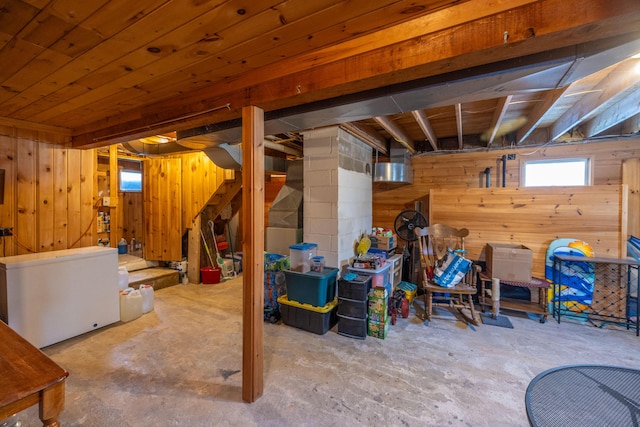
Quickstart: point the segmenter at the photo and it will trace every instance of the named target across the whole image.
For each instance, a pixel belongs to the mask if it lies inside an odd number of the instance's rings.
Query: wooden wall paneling
[[[19,137],[17,141],[17,177],[16,198],[17,206],[16,224],[14,229],[14,233],[19,244],[18,251],[19,254],[32,252],[36,252],[38,247],[37,243],[37,222],[36,224],[37,196],[36,192],[37,184],[37,144],[32,140],[36,138]]]
[[[430,192],[430,223],[442,223],[459,228],[464,227],[470,230],[470,235],[465,241],[465,246],[471,259],[484,260],[484,249],[487,242],[522,244],[532,249],[534,275],[544,277],[544,257],[549,243],[556,238],[569,237],[586,241],[593,247],[597,256],[616,257],[620,256],[620,233],[625,191],[622,186],[592,186],[588,187],[567,187],[547,188],[543,194],[536,188],[464,189],[435,189]]]
[[[624,160],[622,164],[622,182],[628,186],[628,211],[627,232],[629,236],[633,236],[640,237],[640,158]]]
[[[68,248],[68,186],[67,184],[69,171],[68,166],[68,150],[64,148],[56,147],[53,151],[54,162],[55,168],[53,172],[53,188],[54,192],[53,201],[53,223],[54,233],[53,250],[60,250]]]
[[[574,158],[591,158],[594,185],[619,185],[621,181],[621,164],[624,160],[640,158],[640,138],[615,141],[596,142],[556,145],[535,149],[524,147],[465,153],[441,154],[416,156],[411,160],[414,171],[414,183],[410,185],[393,186],[373,184],[373,224],[380,227],[393,227],[393,221],[398,213],[414,200],[427,194],[432,189],[484,188],[484,182],[480,175],[487,166],[491,168],[491,188],[501,188],[501,157],[505,154],[516,154],[516,160],[507,160],[507,188],[517,188],[520,184],[520,170],[524,161],[547,159]],[[629,214],[634,215],[635,208],[631,207]],[[540,188],[539,193],[544,194],[546,190]]]
[[[81,178],[80,174],[82,155],[81,150],[70,149],[68,152],[68,170],[69,172],[67,181],[68,185],[68,240],[69,248],[81,247],[78,245],[82,232],[81,199]]]
[[[95,226],[97,211],[97,176],[96,172],[97,168],[97,154],[94,148],[89,150],[82,150],[81,154],[80,185],[80,212],[82,220],[82,235],[78,247],[97,246],[97,230]]]
[[[143,257],[151,260],[155,259],[155,247],[157,244],[155,236],[159,236],[160,231],[156,221],[152,219],[157,218],[157,205],[153,199],[156,193],[157,181],[152,177],[156,176],[158,169],[157,161],[152,159],[143,160],[143,191],[144,195],[143,206],[143,213],[145,218],[144,237],[145,245],[143,248]]]
[[[122,214],[122,222],[123,226],[122,235],[130,244],[132,238],[135,237],[138,242],[143,242],[143,229],[144,225],[143,208],[143,196],[142,192],[123,192],[121,197],[123,201],[119,206]]]
[[[146,225],[144,238],[145,244],[145,258],[153,260],[162,260],[169,261],[182,259],[182,198],[180,197],[181,161],[179,157],[166,158],[146,160],[143,167],[143,176],[145,196],[144,204]]]
[[[39,144],[37,151],[37,163],[38,167],[37,178],[37,210],[36,214],[37,232],[37,242],[36,252],[42,252],[52,251],[54,247],[55,231],[55,205],[54,176],[57,166],[54,162],[54,146],[47,144]]]
[[[1,127],[0,130],[0,169],[5,169],[4,201],[0,208],[0,226],[5,227],[13,227],[15,232],[16,218],[15,220],[16,204],[17,162],[17,142],[14,129]],[[14,237],[2,237],[2,256],[8,256],[16,254],[17,247]]]

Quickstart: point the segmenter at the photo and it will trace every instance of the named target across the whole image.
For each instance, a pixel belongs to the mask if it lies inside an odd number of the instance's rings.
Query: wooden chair
[[[427,321],[431,321],[433,305],[457,309],[463,317],[466,322],[478,326],[479,324],[474,305],[473,297],[477,292],[476,281],[477,275],[482,268],[474,264],[461,282],[450,288],[439,286],[432,279],[432,272],[436,265],[440,265],[449,248],[454,251],[459,250],[464,253],[464,239],[469,233],[466,228],[458,229],[440,224],[434,224],[427,228],[417,229],[423,275],[422,287],[424,292],[425,313]],[[470,312],[468,316],[466,311]]]

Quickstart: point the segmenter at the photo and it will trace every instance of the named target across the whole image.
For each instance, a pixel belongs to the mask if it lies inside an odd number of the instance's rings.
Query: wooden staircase
[[[227,205],[231,204],[232,208],[232,214],[236,213],[240,207],[241,203],[242,175],[240,172],[236,172],[233,179],[225,179],[207,202],[205,210],[205,214],[207,218],[216,218]]]

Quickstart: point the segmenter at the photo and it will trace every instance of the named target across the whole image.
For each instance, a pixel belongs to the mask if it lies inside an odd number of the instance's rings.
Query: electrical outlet
[[[507,154],[507,160],[515,160],[516,158],[516,154]]]
[[[12,227],[7,227],[3,228],[0,228],[0,237],[11,236],[12,234]]]

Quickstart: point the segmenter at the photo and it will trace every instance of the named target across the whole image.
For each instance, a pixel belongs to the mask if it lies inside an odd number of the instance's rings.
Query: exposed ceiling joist
[[[622,124],[620,133],[625,134],[635,134],[640,132],[640,108],[637,108],[639,112],[624,122]]]
[[[617,125],[634,116],[636,112],[640,110],[640,80],[636,85],[635,90],[584,124],[582,128],[584,137],[589,138],[599,134]]]
[[[433,149],[433,151],[438,151],[437,137],[429,120],[424,110],[415,110],[411,112],[418,125]]]
[[[389,154],[388,145],[384,137],[374,129],[367,125],[354,122],[349,123],[345,123],[341,125],[343,129],[366,143],[381,154],[387,155]]]
[[[405,148],[412,154],[416,153],[415,143],[405,130],[387,116],[378,116],[373,119],[381,126],[400,144]]]
[[[505,97],[499,98],[498,103],[496,107],[492,121],[492,125],[488,132],[486,140],[487,140],[487,149],[489,149],[493,143],[494,139],[498,136],[500,136],[504,133],[499,133],[503,124],[504,119],[508,108],[513,97],[514,96],[510,95]]]
[[[526,124],[517,131],[516,142],[517,144],[521,144],[538,126],[542,122],[546,115],[552,110],[554,106],[567,91],[571,87],[570,85],[565,87],[548,91],[543,96],[542,101],[537,104],[528,115]]]
[[[636,61],[626,61],[614,67],[604,79],[588,94],[583,97],[568,110],[551,127],[550,139],[553,141],[557,140],[565,134],[583,122],[605,110],[637,88],[639,81],[638,75],[635,71],[636,65]]]
[[[464,146],[463,131],[463,127],[462,108],[461,103],[456,103],[455,106],[456,127],[457,131],[458,149],[462,150]]]

